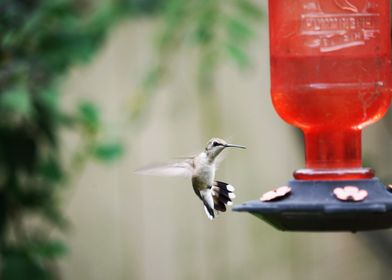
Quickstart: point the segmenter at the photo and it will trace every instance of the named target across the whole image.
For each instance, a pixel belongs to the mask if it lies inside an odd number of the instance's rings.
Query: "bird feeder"
[[[301,129],[305,140],[305,168],[294,171],[294,179],[289,181],[288,185],[266,193],[260,200],[248,202],[234,207],[234,211],[245,211],[255,215],[281,230],[312,231],[351,231],[379,229],[392,227],[392,193],[376,176],[372,168],[362,167],[361,150],[361,132],[363,128],[377,121],[387,112],[391,99],[391,69],[390,4],[389,0],[269,0],[270,61],[271,69],[271,93],[273,104],[280,117],[290,124]]]

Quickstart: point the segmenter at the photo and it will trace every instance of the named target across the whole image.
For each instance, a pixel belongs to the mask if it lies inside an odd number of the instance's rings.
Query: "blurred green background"
[[[221,137],[249,147],[247,151],[230,151],[218,172],[218,178],[237,187],[237,203],[257,198],[264,192],[286,183],[294,169],[303,166],[302,140],[298,131],[280,120],[274,111],[269,96],[269,70],[267,1],[239,0],[107,0],[103,1],[81,0],[1,0],[0,8],[0,279],[387,279],[391,279],[392,241],[390,230],[368,233],[282,233],[249,215],[227,212],[212,222],[208,220],[188,181],[183,179],[138,177],[132,171],[143,165],[176,157],[192,155],[200,151],[211,136]],[[387,115],[383,120],[365,130],[363,138],[364,164],[376,168],[379,178],[391,183],[390,167],[392,132],[392,116]]]

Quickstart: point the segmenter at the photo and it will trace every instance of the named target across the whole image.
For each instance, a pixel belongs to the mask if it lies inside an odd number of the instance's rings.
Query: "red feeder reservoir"
[[[361,132],[364,127],[377,121],[386,113],[392,98],[391,64],[390,7],[390,0],[269,0],[270,55],[271,71],[271,94],[274,107],[282,119],[302,130],[305,140],[305,157],[306,167],[294,171],[294,179],[288,182],[289,192],[279,196],[279,190],[270,192],[263,201],[252,201],[235,207],[233,211],[244,211],[249,212],[282,230],[330,231],[342,230],[357,231],[392,227],[392,194],[375,176],[375,172],[370,168],[362,167],[361,148]]]

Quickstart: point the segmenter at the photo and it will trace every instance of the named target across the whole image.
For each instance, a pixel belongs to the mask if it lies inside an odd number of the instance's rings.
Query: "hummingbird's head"
[[[205,151],[206,151],[208,157],[212,160],[216,158],[226,147],[232,147],[245,149],[247,147],[243,146],[234,144],[230,144],[225,141],[225,140],[218,138],[211,138],[207,144]]]

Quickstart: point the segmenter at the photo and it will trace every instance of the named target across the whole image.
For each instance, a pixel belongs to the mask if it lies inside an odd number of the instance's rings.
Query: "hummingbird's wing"
[[[138,169],[134,172],[137,174],[143,175],[158,176],[177,176],[189,178],[192,177],[193,165],[193,160],[192,158],[188,158],[188,159],[180,161],[169,163],[163,163],[155,164]]]

